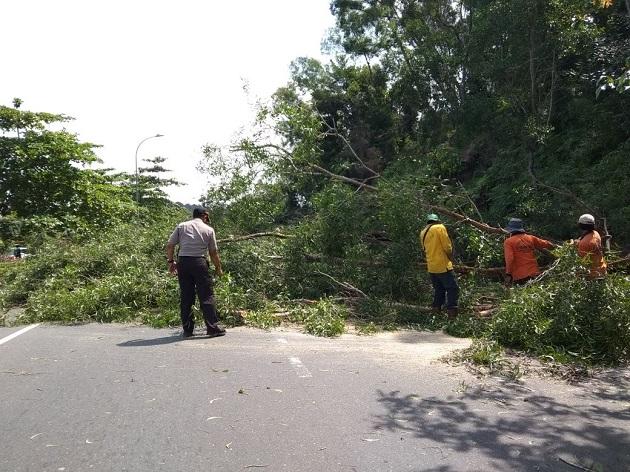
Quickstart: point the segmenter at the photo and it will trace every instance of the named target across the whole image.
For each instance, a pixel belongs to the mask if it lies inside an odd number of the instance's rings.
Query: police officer
[[[212,281],[209,271],[208,253],[214,266],[216,276],[222,276],[222,267],[218,252],[214,228],[209,226],[209,215],[207,210],[203,208],[194,208],[192,220],[181,223],[175,228],[168,241],[166,250],[170,273],[177,274],[180,288],[180,307],[184,338],[193,336],[194,330],[194,319],[191,312],[195,297],[195,290],[199,300],[205,323],[207,335],[211,337],[222,336],[226,334],[226,330],[219,326]],[[178,260],[174,259],[175,245],[179,245]]]

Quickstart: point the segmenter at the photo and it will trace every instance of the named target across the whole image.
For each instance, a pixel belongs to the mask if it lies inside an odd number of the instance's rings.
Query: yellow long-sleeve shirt
[[[446,272],[454,268],[450,259],[452,252],[452,244],[444,224],[431,224],[423,229],[419,236],[420,244],[424,251],[426,256],[428,272],[437,274]]]

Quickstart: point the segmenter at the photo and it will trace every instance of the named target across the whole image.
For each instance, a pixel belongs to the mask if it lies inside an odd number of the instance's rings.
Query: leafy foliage
[[[156,325],[168,325],[179,316],[176,308],[178,298],[176,280],[167,276],[163,266],[163,245],[171,228],[163,221],[145,227],[134,225],[122,226],[86,242],[63,241],[55,240],[45,243],[38,249],[37,254],[20,263],[12,263],[7,270],[0,289],[0,302],[3,307],[22,303],[26,308],[23,321],[55,321],[72,322],[95,321],[103,322],[144,319]]]
[[[304,324],[304,328],[307,333],[319,336],[332,337],[340,335],[345,331],[345,319],[348,315],[347,309],[343,305],[339,305],[327,299],[321,299],[317,304],[308,307],[303,310],[302,315]]]
[[[612,363],[630,359],[630,305],[628,295],[630,291],[630,282],[626,276],[619,274],[612,274],[601,280],[591,280],[586,277],[584,263],[571,253],[572,248],[566,248],[558,264],[550,270],[540,283],[513,290],[512,294],[503,304],[489,326],[488,336],[504,345],[520,348],[539,355],[550,355],[558,360],[570,359],[587,363],[607,362]]]
[[[55,131],[50,129],[68,122],[72,118],[62,115],[18,110],[23,103],[17,98],[14,102],[15,109],[0,105],[0,238],[4,241],[17,241],[39,244],[47,235],[62,234],[68,237],[89,234],[94,231],[113,226],[129,219],[134,210],[131,199],[124,189],[114,184],[114,179],[104,171],[89,169],[90,165],[99,161],[94,152],[95,144],[78,142],[77,136],[63,129]]]

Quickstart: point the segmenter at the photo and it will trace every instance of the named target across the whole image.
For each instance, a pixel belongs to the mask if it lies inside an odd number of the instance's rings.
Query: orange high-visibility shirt
[[[603,252],[601,238],[600,234],[596,231],[592,231],[580,238],[577,242],[577,249],[579,257],[590,257],[591,264],[590,271],[590,278],[596,278],[606,275],[607,271],[607,265],[603,256]]]
[[[534,250],[549,249],[553,248],[553,243],[526,233],[518,233],[511,236],[504,241],[504,251],[506,267],[506,274],[511,276],[514,281],[536,276],[540,274],[540,270],[535,255]]]

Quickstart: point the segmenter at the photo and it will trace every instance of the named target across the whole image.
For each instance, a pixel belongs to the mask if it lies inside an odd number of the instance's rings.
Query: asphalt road
[[[177,331],[132,326],[91,324],[82,326],[39,326],[3,343],[4,339],[21,328],[0,328],[0,471],[436,471],[572,471],[579,470],[630,471],[630,371],[614,371],[605,378],[578,385],[534,377],[514,384],[495,378],[476,378],[462,368],[450,366],[435,359],[468,342],[436,333],[397,332],[368,337],[346,335],[336,339],[320,339],[289,330],[264,331],[242,328],[230,330],[226,337],[181,340]]]

